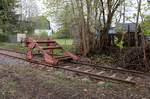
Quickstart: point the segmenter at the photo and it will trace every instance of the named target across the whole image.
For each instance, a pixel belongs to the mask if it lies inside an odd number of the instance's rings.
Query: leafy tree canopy
[[[49,29],[50,27],[49,26],[49,22],[46,17],[42,16],[35,16],[37,17],[32,17],[32,22],[34,23],[35,27],[35,29]]]

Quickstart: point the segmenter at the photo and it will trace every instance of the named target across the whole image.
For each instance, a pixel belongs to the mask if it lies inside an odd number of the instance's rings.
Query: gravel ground
[[[73,75],[69,75],[69,74],[64,72],[64,71],[52,69],[53,68],[45,68],[41,66],[37,66],[24,61],[12,58],[2,55],[0,55],[0,99],[150,99],[150,90],[149,86],[147,87],[142,87],[136,86],[136,87],[124,85],[116,84],[114,84],[110,82],[103,82],[95,83],[95,82],[88,79],[80,79],[80,77],[73,77]]]

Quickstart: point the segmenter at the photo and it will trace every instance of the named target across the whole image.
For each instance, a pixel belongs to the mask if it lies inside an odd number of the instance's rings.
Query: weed
[[[112,88],[113,87],[113,83],[111,82],[104,82],[102,81],[98,83],[97,84],[98,87],[108,88]]]

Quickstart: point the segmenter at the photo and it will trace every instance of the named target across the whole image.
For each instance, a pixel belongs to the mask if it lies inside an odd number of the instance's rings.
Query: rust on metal
[[[25,42],[26,46],[28,49],[27,53],[26,54],[27,59],[32,60],[35,54],[33,54],[33,50],[35,49],[38,50],[39,53],[37,54],[41,54],[43,57],[45,61],[46,62],[52,64],[56,64],[61,61],[71,59],[77,61],[79,60],[79,57],[70,52],[63,50],[65,49],[61,46],[55,41],[51,39],[43,40],[42,41],[34,40],[33,38],[29,37],[27,38],[26,38]],[[56,56],[55,57],[54,50],[55,50],[58,49],[62,51],[63,52],[63,56],[60,57]],[[45,44],[44,46],[42,45]]]

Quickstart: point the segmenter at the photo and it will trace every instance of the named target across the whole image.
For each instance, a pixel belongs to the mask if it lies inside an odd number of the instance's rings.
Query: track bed
[[[16,52],[8,50],[9,51],[1,49],[0,51],[0,55],[1,54],[11,57],[16,58],[30,62],[35,64],[42,65],[49,67],[57,68],[60,69],[75,73],[76,74],[80,74],[80,76],[88,76],[90,78],[100,81],[110,81],[118,83],[124,83],[134,85],[138,84],[143,85],[149,86],[149,76],[144,73],[135,71],[124,70],[122,69],[118,69],[107,67],[100,67],[99,65],[99,69],[97,69],[94,67],[92,66],[96,66],[96,65],[85,63],[74,62],[68,63],[64,63],[56,65],[51,65],[40,60],[40,57],[38,57],[32,60],[28,60],[24,57],[27,56],[23,53]]]

